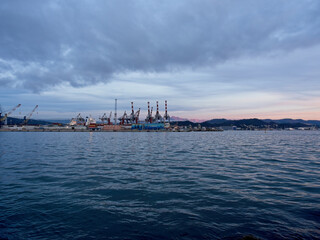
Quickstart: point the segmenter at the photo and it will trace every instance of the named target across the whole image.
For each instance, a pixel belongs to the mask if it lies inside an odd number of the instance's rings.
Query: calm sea
[[[250,234],[261,239],[320,239],[320,131],[276,131],[272,132],[227,131],[223,132],[155,133],[126,132],[110,133],[72,133],[0,132],[0,239],[237,239]]]

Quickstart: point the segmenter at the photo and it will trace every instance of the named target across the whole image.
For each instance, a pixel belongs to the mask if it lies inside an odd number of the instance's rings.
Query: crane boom
[[[108,120],[106,113],[105,112],[102,116],[102,117],[99,118],[102,122],[104,125],[104,121],[107,120]]]
[[[38,105],[35,106],[35,107],[28,116],[26,116],[24,120],[24,121],[25,126],[35,111],[38,107]]]
[[[0,116],[0,122],[5,121],[9,115],[11,115],[15,110],[21,106],[21,104],[19,104],[16,106],[7,113],[6,113],[4,117],[1,118],[1,113]]]
[[[107,118],[108,124],[109,125],[111,125],[111,122],[112,112],[111,110],[109,117]]]
[[[134,114],[135,123],[137,124],[139,120],[140,111],[140,107],[137,112],[136,110],[135,116]]]

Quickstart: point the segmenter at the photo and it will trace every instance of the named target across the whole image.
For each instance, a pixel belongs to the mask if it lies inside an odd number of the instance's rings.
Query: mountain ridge
[[[261,119],[257,118],[239,119],[233,119],[219,118],[207,120],[194,119],[182,118],[174,116],[172,116],[170,120],[174,122],[183,121],[181,122],[189,121],[193,123],[202,123],[219,124],[226,123],[226,122],[230,123],[235,122],[252,119],[257,119],[263,121],[268,124],[298,124],[315,125],[320,126],[320,120],[314,120],[294,119],[289,118],[277,119]]]
[[[192,126],[192,127],[200,125],[204,127],[238,127],[244,129],[253,128],[251,127],[260,128],[282,128],[280,129],[288,128],[311,127],[315,126],[320,128],[320,121],[314,120],[297,120],[289,121],[292,119],[274,120],[269,119],[265,120],[255,118],[235,120],[230,120],[222,118],[220,119],[213,119],[200,123],[195,123],[188,120],[183,121],[171,122],[179,126]]]

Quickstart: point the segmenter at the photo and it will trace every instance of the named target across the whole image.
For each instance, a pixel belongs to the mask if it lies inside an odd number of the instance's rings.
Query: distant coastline
[[[108,129],[102,129],[79,128],[77,129],[73,128],[68,124],[69,120],[42,120],[30,119],[27,126],[23,126],[23,119],[8,117],[8,126],[2,126],[1,131],[33,131],[40,132],[44,131],[71,132],[101,131],[107,132],[114,131],[137,131],[135,132],[144,131],[174,131],[178,132],[183,131],[212,131],[235,130],[319,130],[320,126],[320,121],[316,120],[290,119],[282,119],[278,120],[266,119],[256,119],[258,118],[236,120],[220,119],[214,119],[199,123],[193,122],[188,120],[184,121],[170,121],[170,128],[164,129],[152,129],[154,130],[146,129],[130,129],[126,128],[120,129],[113,129],[112,127]],[[98,125],[102,123],[97,122]]]

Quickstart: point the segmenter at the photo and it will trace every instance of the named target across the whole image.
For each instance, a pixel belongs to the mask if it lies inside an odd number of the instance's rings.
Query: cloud
[[[290,51],[296,49],[309,47],[320,43],[320,2],[315,0],[294,0],[290,1],[278,0],[249,0],[237,1],[233,0],[217,1],[208,0],[166,1],[108,1],[96,0],[78,1],[42,0],[17,1],[3,0],[0,5],[0,82],[10,86],[29,89],[36,93],[67,82],[73,87],[85,86],[113,80],[117,74],[139,71],[147,73],[158,72],[170,72],[188,69],[197,69],[205,66],[213,68],[222,63],[243,57],[265,55],[275,51]]]

